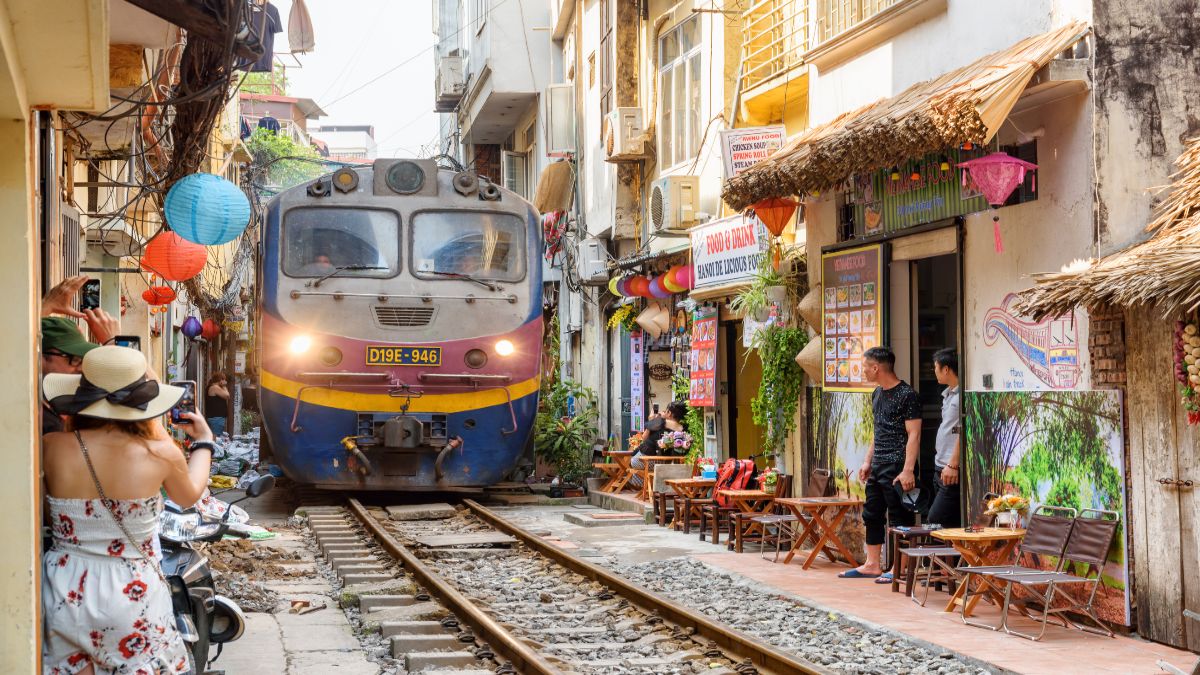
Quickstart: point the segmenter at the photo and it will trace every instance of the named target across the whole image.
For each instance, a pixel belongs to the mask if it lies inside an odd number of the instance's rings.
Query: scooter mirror
[[[268,474],[258,478],[252,482],[246,491],[246,496],[252,498],[256,498],[269,491],[275,486],[275,476]]]

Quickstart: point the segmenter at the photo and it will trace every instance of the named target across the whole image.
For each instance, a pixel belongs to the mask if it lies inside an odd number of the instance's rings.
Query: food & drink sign
[[[824,254],[822,258],[824,370],[823,385],[826,391],[871,391],[876,386],[864,380],[863,355],[865,351],[882,343],[882,278],[884,250],[882,245],[872,245]]]
[[[695,280],[694,289],[703,289],[752,279],[758,271],[762,257],[769,250],[770,236],[764,224],[756,217],[744,215],[734,215],[693,227],[690,231]]]

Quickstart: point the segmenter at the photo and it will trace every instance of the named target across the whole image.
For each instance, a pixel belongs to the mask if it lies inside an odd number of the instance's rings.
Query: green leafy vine
[[[771,325],[762,329],[757,337],[757,345],[763,371],[759,389],[751,402],[754,423],[764,428],[767,448],[773,455],[782,452],[787,438],[796,428],[796,412],[800,398],[804,392],[804,378],[802,370],[795,360],[795,356],[805,347],[809,340],[807,332],[804,328]]]

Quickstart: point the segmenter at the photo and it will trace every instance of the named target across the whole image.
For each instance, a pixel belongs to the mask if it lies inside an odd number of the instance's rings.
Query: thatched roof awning
[[[1083,22],[1075,22],[1045,34],[1035,36],[939,77],[913,85],[899,95],[844,114],[824,125],[800,133],[774,154],[726,182],[722,198],[737,211],[765,198],[808,194],[834,187],[850,176],[904,163],[908,159],[958,146],[966,142],[985,143],[993,137],[1036,72],[1085,36],[1089,29]]]
[[[1019,294],[1015,309],[1038,318],[1060,314],[1079,306],[1089,307],[1151,305],[1161,309],[1166,316],[1200,307],[1200,137],[1187,141],[1185,150],[1175,162],[1179,168],[1170,187],[1170,194],[1156,209],[1156,215],[1145,230],[1153,233],[1150,239],[1098,260],[1074,265],[1060,273],[1035,275],[1035,286]]]

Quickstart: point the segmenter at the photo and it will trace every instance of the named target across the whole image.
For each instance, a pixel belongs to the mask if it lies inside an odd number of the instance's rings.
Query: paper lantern
[[[203,246],[187,241],[174,232],[164,231],[153,238],[145,247],[141,261],[141,267],[160,276],[166,281],[184,281],[197,275],[202,271],[207,259],[207,251]]]
[[[219,324],[214,320],[210,318],[203,321],[201,331],[201,336],[207,340],[212,340],[220,333],[221,329]]]
[[[153,286],[142,292],[142,297],[147,304],[154,306],[168,304],[176,299],[177,295],[175,291],[168,286]]]
[[[629,278],[620,278],[616,284],[617,294],[623,297],[630,297],[632,293],[629,287]]]
[[[662,276],[657,276],[650,281],[649,291],[652,297],[660,299],[665,299],[671,297],[671,291],[664,286]]]
[[[673,270],[669,270],[659,277],[663,286],[672,293],[680,293],[686,291],[686,288],[676,283],[674,280]]]
[[[202,323],[195,317],[189,316],[184,322],[181,327],[181,332],[187,337],[193,339],[202,334]]]
[[[682,265],[677,268],[674,280],[676,284],[686,289],[690,289],[694,287],[694,270],[692,265]]]
[[[617,288],[617,284],[621,281],[621,277],[613,277],[608,283],[607,287],[609,291],[612,295],[617,296],[621,295]]]
[[[634,276],[628,280],[628,288],[632,296],[649,297],[649,281],[646,277],[640,276]]]
[[[968,173],[993,208],[994,246],[997,253],[1003,253],[1003,246],[999,226],[999,216],[994,209],[1004,204],[1015,189],[1023,182],[1027,171],[1036,169],[1037,165],[1011,156],[1003,152],[996,152],[985,156],[959,163],[957,167],[963,169],[962,184],[966,186]],[[1036,182],[1032,188],[1036,191]]]
[[[170,228],[188,241],[207,246],[218,245],[232,241],[242,234],[249,222],[251,211],[248,198],[234,183],[213,174],[197,173],[182,178],[171,187],[164,201],[164,212]]]
[[[798,202],[790,198],[768,198],[755,203],[752,207],[756,215],[764,224],[773,236],[779,237],[798,208]]]

